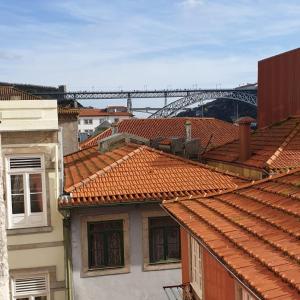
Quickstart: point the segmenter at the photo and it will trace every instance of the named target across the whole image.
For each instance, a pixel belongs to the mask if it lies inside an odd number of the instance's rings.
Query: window
[[[150,263],[163,263],[171,261],[176,261],[180,260],[180,234],[179,225],[171,218],[167,216],[157,217],[149,218],[149,245]]]
[[[256,298],[245,289],[241,286],[238,284],[236,284],[236,292],[237,300],[255,300]]]
[[[101,215],[81,216],[81,261],[81,277],[99,276],[115,274],[128,273],[130,270],[129,236],[129,227],[128,214],[116,214],[106,215]]]
[[[202,299],[203,291],[203,267],[202,252],[202,248],[196,240],[192,237],[191,236],[190,243],[190,248],[191,258],[190,262],[191,266],[191,284],[193,289],[199,298]]]
[[[32,274],[20,277],[14,277],[11,282],[12,286],[12,298],[15,300],[51,300],[49,295],[50,291],[49,284],[49,278],[48,274]]]
[[[86,124],[92,124],[93,122],[93,120],[91,119],[84,119],[84,124],[88,125]]]
[[[123,233],[123,220],[114,220],[112,221],[105,221],[93,223],[88,223],[88,238],[89,260],[89,269],[100,268],[106,268],[123,267],[124,265]]]
[[[89,135],[92,135],[93,134],[93,130],[91,129],[86,129],[83,131]]]
[[[42,156],[19,156],[17,157],[11,157],[7,158],[7,192],[8,214],[8,228],[14,228],[47,226],[46,213],[45,179],[44,165]]]

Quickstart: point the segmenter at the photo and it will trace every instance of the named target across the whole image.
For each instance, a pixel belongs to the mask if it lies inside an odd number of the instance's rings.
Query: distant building
[[[58,119],[59,127],[60,127],[62,131],[63,151],[63,155],[67,155],[68,154],[76,151],[79,149],[78,134],[78,121],[79,109],[74,108],[62,107],[58,107]]]
[[[123,106],[109,106],[105,109],[89,108],[80,108],[79,110],[78,129],[78,133],[85,133],[89,136],[91,136],[99,125],[105,121],[107,121],[112,124],[112,123],[122,121],[122,120],[131,118],[133,115],[127,111],[127,108]]]

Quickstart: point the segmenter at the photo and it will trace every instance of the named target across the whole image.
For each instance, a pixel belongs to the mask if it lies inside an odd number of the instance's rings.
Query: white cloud
[[[203,0],[183,0],[180,4],[185,7],[192,8],[193,8],[197,6],[202,5],[206,2]]]

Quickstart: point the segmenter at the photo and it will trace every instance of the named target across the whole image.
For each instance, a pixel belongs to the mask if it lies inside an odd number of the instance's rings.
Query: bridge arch
[[[257,96],[246,91],[241,91],[235,90],[237,91],[201,91],[181,98],[177,100],[172,102],[161,109],[150,115],[148,118],[165,118],[174,116],[178,112],[182,109],[193,104],[207,100],[211,100],[219,98],[225,98],[250,104],[250,105],[257,106]]]

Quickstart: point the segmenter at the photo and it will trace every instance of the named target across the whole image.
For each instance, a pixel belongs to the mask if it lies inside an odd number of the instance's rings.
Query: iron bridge
[[[220,98],[232,99],[238,101],[244,102],[256,106],[257,104],[257,98],[255,94],[251,93],[253,90],[238,88],[240,89],[188,89],[154,90],[108,91],[78,91],[68,92],[59,90],[55,92],[34,93],[38,96],[50,96],[59,100],[57,101],[72,100],[105,99],[127,99],[127,107],[128,111],[156,111],[150,115],[149,118],[164,118],[173,116],[181,110],[183,110],[187,107],[196,103],[204,103],[204,101]],[[135,98],[165,98],[164,107],[160,108],[132,108],[132,99]],[[168,104],[167,101],[168,98],[176,98],[181,98]]]

